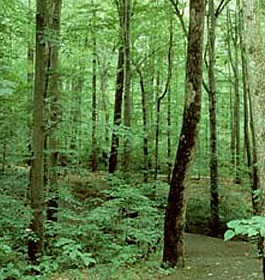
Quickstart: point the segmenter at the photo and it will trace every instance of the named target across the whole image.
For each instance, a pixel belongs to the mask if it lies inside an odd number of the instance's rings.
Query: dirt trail
[[[262,280],[261,263],[255,256],[255,247],[245,242],[224,242],[223,240],[195,234],[186,234],[186,265],[185,269],[177,271],[176,274],[161,278],[159,279],[172,280],[184,280],[188,279],[193,280],[206,280],[210,279],[219,280],[232,280],[236,279],[241,280]]]

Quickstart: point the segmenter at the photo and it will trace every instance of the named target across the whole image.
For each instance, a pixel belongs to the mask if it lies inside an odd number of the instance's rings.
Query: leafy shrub
[[[63,222],[60,224],[59,235],[74,241],[83,246],[85,252],[89,252],[91,257],[98,263],[107,263],[111,262],[117,266],[127,264],[129,265],[149,256],[149,254],[161,247],[163,219],[164,212],[158,209],[156,203],[155,199],[153,200],[145,194],[146,188],[141,185],[131,186],[121,179],[113,176],[109,180],[110,188],[101,191],[101,196],[106,198],[101,200],[101,203],[95,204],[94,202],[95,198],[93,197],[71,204],[71,208],[67,208],[62,209],[60,219]],[[75,198],[70,199],[71,194],[67,192],[67,200],[75,201]],[[91,209],[91,204],[96,205],[95,209]],[[148,188],[152,189],[151,184]]]

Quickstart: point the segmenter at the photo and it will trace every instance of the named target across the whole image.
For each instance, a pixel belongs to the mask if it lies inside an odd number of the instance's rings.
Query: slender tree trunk
[[[47,0],[37,0],[36,25],[36,53],[35,76],[35,86],[33,106],[33,126],[32,149],[33,154],[31,166],[30,187],[30,195],[32,214],[32,218],[30,228],[36,238],[28,240],[28,254],[31,261],[36,263],[38,259],[43,253],[44,234],[43,223],[43,199],[44,177],[44,142],[45,136],[44,113],[44,104],[45,82],[46,73],[45,68],[45,59],[46,54],[45,49],[45,40],[44,36],[45,32],[47,16]]]
[[[79,62],[79,67],[77,70],[78,73],[72,82],[72,95],[70,109],[72,111],[72,115],[70,131],[70,144],[69,149],[70,149],[72,153],[79,148],[80,144],[80,127],[82,111],[81,112],[82,106],[82,94],[84,83],[84,77],[83,79],[84,72],[84,68],[81,58]]]
[[[201,104],[202,69],[203,36],[204,32],[204,0],[190,0],[190,18],[188,38],[188,44],[186,70],[185,106],[184,108],[183,121],[174,168],[171,181],[166,211],[164,233],[164,244],[163,261],[170,266],[184,266],[184,235],[186,206],[184,193],[190,164],[193,157],[193,151],[195,146],[199,120],[200,120]]]
[[[235,181],[236,183],[240,183],[240,106],[239,83],[239,73],[238,67],[239,63],[238,54],[238,48],[239,44],[238,39],[238,27],[237,16],[235,19],[235,29],[233,33],[232,25],[229,13],[228,15],[228,27],[229,33],[228,44],[228,48],[230,60],[234,76],[234,93],[235,97],[234,102],[234,122],[233,126],[234,130],[233,134],[235,138],[235,169],[236,167],[235,176]],[[232,38],[234,49],[234,57],[233,59],[232,51],[230,43],[230,37]]]
[[[97,49],[96,32],[95,28],[96,28],[95,24],[96,16],[96,6],[95,8],[94,3],[92,0],[93,8],[93,25],[92,29],[93,53],[92,65],[93,63],[92,86],[92,135],[91,156],[90,154],[91,160],[91,168],[92,172],[96,172],[97,170],[97,141],[96,137],[97,121]]]
[[[247,58],[246,47],[243,35],[245,31],[244,26],[244,21],[243,8],[241,7],[240,0],[237,0],[237,6],[239,13],[239,34],[240,40],[241,56],[242,66],[243,82],[243,86],[244,108],[244,145],[246,153],[247,159],[247,165],[250,170],[252,164],[250,147],[249,130],[249,124],[248,103],[248,94],[249,90],[248,71]],[[249,173],[250,177],[252,176],[250,171],[249,169]]]
[[[102,106],[104,114],[105,128],[105,137],[104,135],[105,141],[105,146],[108,147],[109,145],[110,138],[109,131],[109,96],[106,92],[107,88],[107,83],[106,83],[108,71],[108,65],[109,67],[108,63],[104,68],[101,73],[101,81],[100,85],[102,101]],[[103,148],[102,151],[102,159],[105,167],[106,166],[108,165],[108,154],[105,148]]]
[[[208,28],[208,38],[209,42],[208,46],[209,58],[208,77],[209,81],[209,102],[210,124],[210,146],[211,150],[210,163],[211,191],[211,230],[213,236],[218,236],[220,229],[219,205],[218,182],[218,169],[217,146],[217,101],[215,81],[215,36],[216,23],[215,8],[214,0],[209,0],[209,5]]]
[[[114,126],[112,136],[111,149],[109,161],[109,173],[114,173],[116,169],[118,160],[118,159],[119,137],[117,131],[118,130],[121,123],[122,98],[123,89],[124,71],[124,59],[123,46],[120,46],[118,54],[117,76],[116,85],[115,101],[114,116]]]
[[[123,29],[124,51],[124,67],[125,71],[124,86],[124,125],[127,129],[130,134],[131,120],[131,94],[130,90],[131,84],[131,53],[130,49],[131,37],[130,33],[131,17],[131,0],[122,0],[124,7],[123,14],[124,20]],[[124,143],[123,158],[123,170],[128,173],[131,163],[131,148],[130,137],[125,137]]]
[[[51,28],[56,39],[51,45],[50,48],[51,52],[50,53],[50,68],[51,72],[49,82],[50,109],[50,114],[51,126],[48,138],[49,162],[48,176],[49,190],[51,197],[48,202],[47,217],[48,220],[57,222],[58,216],[57,218],[58,207],[58,199],[57,176],[58,173],[57,168],[58,164],[59,148],[59,140],[56,134],[58,127],[59,117],[60,113],[59,108],[60,88],[61,86],[59,70],[59,61],[60,39],[60,33],[61,11],[62,0],[54,0],[52,24]]]
[[[28,100],[31,101],[32,101],[33,88],[34,74],[33,68],[34,66],[34,42],[31,30],[31,25],[29,25],[29,29],[30,31],[28,39],[29,40],[28,45],[27,57],[28,61],[27,81],[27,83],[29,91],[29,96]],[[30,21],[32,17],[31,13],[31,9],[32,3],[31,5],[31,0],[29,0],[28,3],[29,12],[28,19]]]
[[[147,105],[147,94],[145,89],[143,76],[141,71],[139,67],[136,68],[138,69],[136,69],[139,75],[140,80],[140,84],[142,96],[142,108],[143,128],[143,135],[144,133],[143,140],[143,156],[144,174],[144,182],[148,182],[149,161],[148,142],[148,127],[147,120],[148,122]]]
[[[169,87],[169,91],[167,97],[168,97],[167,112],[167,149],[168,167],[168,181],[170,184],[171,170],[172,166],[172,162],[171,155],[172,157],[171,142],[171,87]]]
[[[164,91],[161,96],[158,97],[157,102],[157,106],[156,110],[157,116],[156,129],[155,148],[155,174],[154,179],[157,180],[158,170],[158,155],[159,149],[158,151],[159,145],[159,140],[160,120],[160,115],[161,103],[164,98],[166,95],[170,86],[170,83],[172,75],[172,66],[173,68],[172,59],[173,39],[173,25],[171,20],[170,35],[169,45],[168,56],[168,72],[167,79]]]

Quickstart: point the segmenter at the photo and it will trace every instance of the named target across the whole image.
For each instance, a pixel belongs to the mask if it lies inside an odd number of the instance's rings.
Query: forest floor
[[[208,237],[203,235],[188,233],[186,236],[186,265],[184,269],[177,269],[169,271],[157,267],[161,258],[161,252],[152,259],[142,262],[134,267],[122,268],[116,269],[112,267],[107,268],[102,266],[84,272],[83,277],[84,280],[108,280],[112,279],[119,280],[156,280],[160,279],[167,280],[206,280],[210,279],[219,280],[262,280],[261,262],[255,255],[255,249],[254,245],[240,241],[233,241],[225,242],[221,239]],[[65,275],[54,279],[66,280],[77,279]]]
[[[189,279],[204,280],[208,279],[221,280],[225,279],[234,280],[232,279],[247,280],[262,279],[261,266],[261,261],[255,257],[255,249],[252,245],[245,242],[231,241],[233,242],[224,242],[223,240],[195,234],[187,234],[186,241],[186,254],[187,256],[185,269],[176,271],[176,273],[161,279],[174,280],[180,280]]]

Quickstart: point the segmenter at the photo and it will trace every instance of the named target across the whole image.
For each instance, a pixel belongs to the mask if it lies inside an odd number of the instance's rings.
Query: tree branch
[[[221,0],[221,1],[215,13],[215,17],[218,18],[218,17],[222,12],[224,10],[225,6],[229,5],[227,4],[232,0],[228,0],[224,1],[226,0]]]
[[[183,15],[180,11],[178,7],[178,5],[179,1],[177,0],[176,1],[175,3],[174,0],[169,0],[172,4],[175,10],[175,13],[179,19],[182,27],[183,33],[184,33],[186,38],[187,38],[188,34],[187,29],[185,25],[184,18],[183,20]]]

